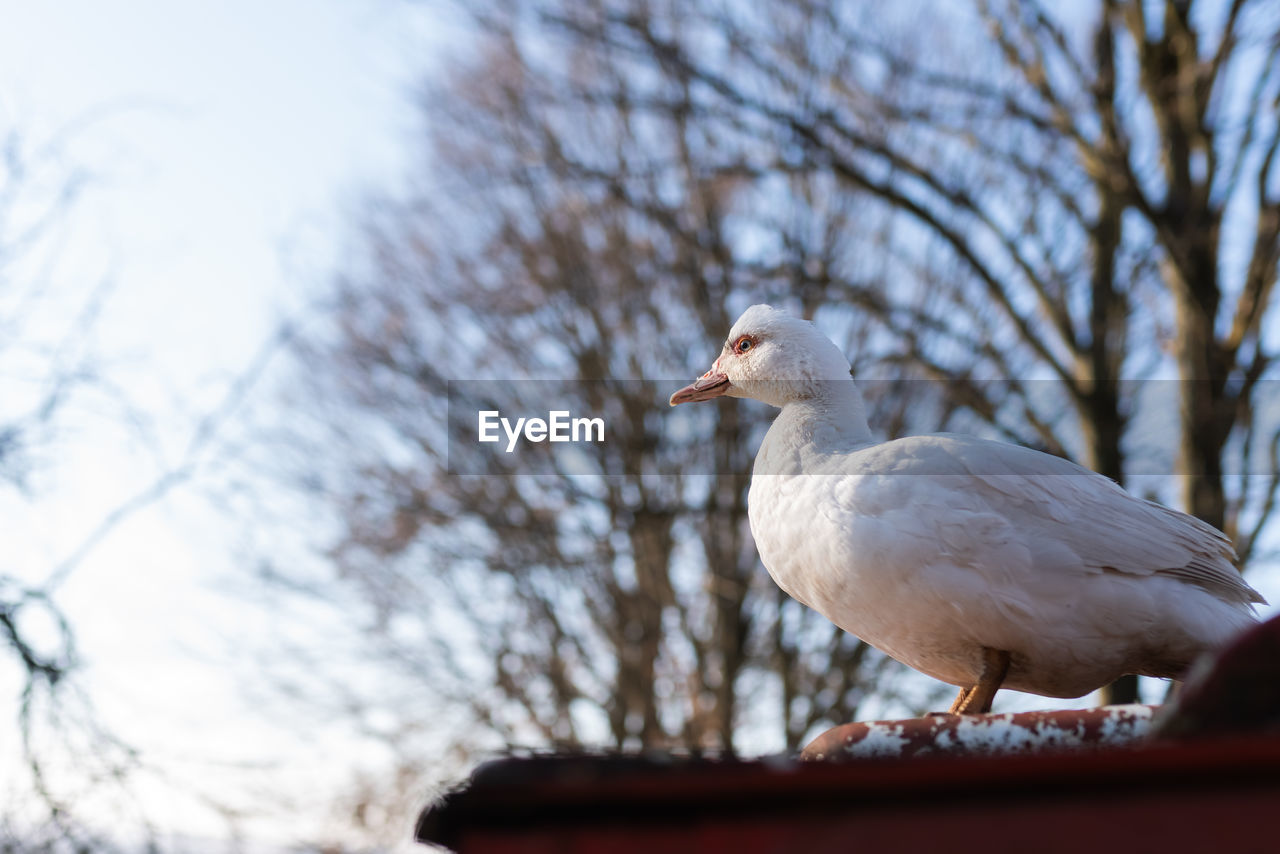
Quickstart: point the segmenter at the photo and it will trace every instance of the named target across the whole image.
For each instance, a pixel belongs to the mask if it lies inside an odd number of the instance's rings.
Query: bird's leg
[[[956,698],[951,705],[947,713],[952,715],[961,714],[967,706],[968,697],[974,690],[974,686],[961,688]]]
[[[1007,674],[1010,660],[1009,652],[983,647],[983,667],[978,683],[967,688],[962,688],[949,710],[949,714],[980,714],[989,712],[995,695]]]

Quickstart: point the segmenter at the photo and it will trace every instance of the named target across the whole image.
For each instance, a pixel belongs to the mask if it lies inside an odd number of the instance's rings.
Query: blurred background
[[[745,520],[749,467],[771,411],[751,402],[722,402],[673,419],[664,398],[709,365],[738,311],[764,300],[812,318],[849,354],[883,438],[942,429],[987,434],[1066,456],[1222,528],[1234,539],[1250,584],[1280,602],[1274,515],[1280,471],[1279,327],[1274,295],[1280,252],[1280,7],[1266,0],[898,2],[581,0],[127,3],[0,4],[0,716],[0,851],[407,851],[415,811],[485,757],[516,750],[589,749],[755,755],[794,750],[832,724],[943,708],[952,690],[903,668],[780,593],[761,568]],[[607,443],[588,454],[492,457],[472,475],[447,404],[459,380],[505,381],[533,412],[548,408],[538,380],[558,382],[558,406],[606,418]],[[1075,702],[1001,693],[996,711],[1162,699],[1165,683],[1128,680]]]

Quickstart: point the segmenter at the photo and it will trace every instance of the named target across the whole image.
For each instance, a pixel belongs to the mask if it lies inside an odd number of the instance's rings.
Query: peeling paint
[[[1085,750],[1129,744],[1146,737],[1151,727],[1153,706],[1129,705],[1094,709],[976,715],[938,715],[915,719],[848,724],[834,728],[813,741],[802,754],[803,759],[904,757],[930,755],[1005,755],[1057,751]]]

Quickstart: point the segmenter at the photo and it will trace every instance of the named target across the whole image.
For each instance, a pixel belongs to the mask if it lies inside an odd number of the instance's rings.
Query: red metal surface
[[[1240,635],[1213,659],[1204,661],[1192,669],[1179,696],[1156,724],[1157,734],[1166,737],[1193,737],[1198,735],[1280,731],[1280,617],[1275,617]]]
[[[808,756],[855,759],[845,762],[691,760],[670,757],[560,756],[502,760],[479,768],[469,786],[422,812],[417,829],[418,840],[448,846],[463,854],[557,854],[680,852],[956,852],[1064,854],[1084,851],[1167,852],[1280,852],[1280,708],[1280,621],[1279,617],[1242,636],[1211,666],[1190,678],[1182,700],[1153,717],[1148,707],[1006,715],[968,716],[844,725],[826,733],[807,749]],[[1152,741],[1148,729],[1165,740]]]
[[[1088,753],[972,758],[927,758],[840,763],[662,762],[595,757],[506,760],[483,769],[469,788],[422,815],[418,840],[443,844],[465,854],[514,852],[899,851],[954,850],[1066,852],[1096,848],[1101,837],[1132,851],[1272,851],[1280,849],[1280,831],[1270,817],[1280,813],[1280,738],[1205,741]]]

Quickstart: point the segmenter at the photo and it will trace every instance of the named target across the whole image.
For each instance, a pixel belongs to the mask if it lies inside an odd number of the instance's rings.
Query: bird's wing
[[[907,524],[936,542],[969,542],[975,548],[995,547],[1012,535],[1048,566],[1074,566],[1089,572],[1112,572],[1134,576],[1162,575],[1201,587],[1227,603],[1266,603],[1260,594],[1244,582],[1236,566],[1236,555],[1230,541],[1217,529],[1189,515],[1131,495],[1110,479],[1063,459],[1014,445],[969,437],[943,434],[896,440],[859,453],[857,467],[859,474],[891,475],[900,487],[888,490],[878,486],[877,499],[891,493],[914,508]],[[865,507],[865,498],[849,494],[839,502],[848,508]]]
[[[1061,459],[1013,445],[987,442],[963,445],[962,462],[974,477],[973,487],[1002,509],[1013,524],[1023,526],[1031,536],[1053,538],[1076,554],[1086,568],[1140,576],[1163,575],[1196,585],[1226,602],[1265,603],[1263,597],[1240,577],[1232,544],[1222,532],[1192,516],[1130,494],[1108,478]]]

